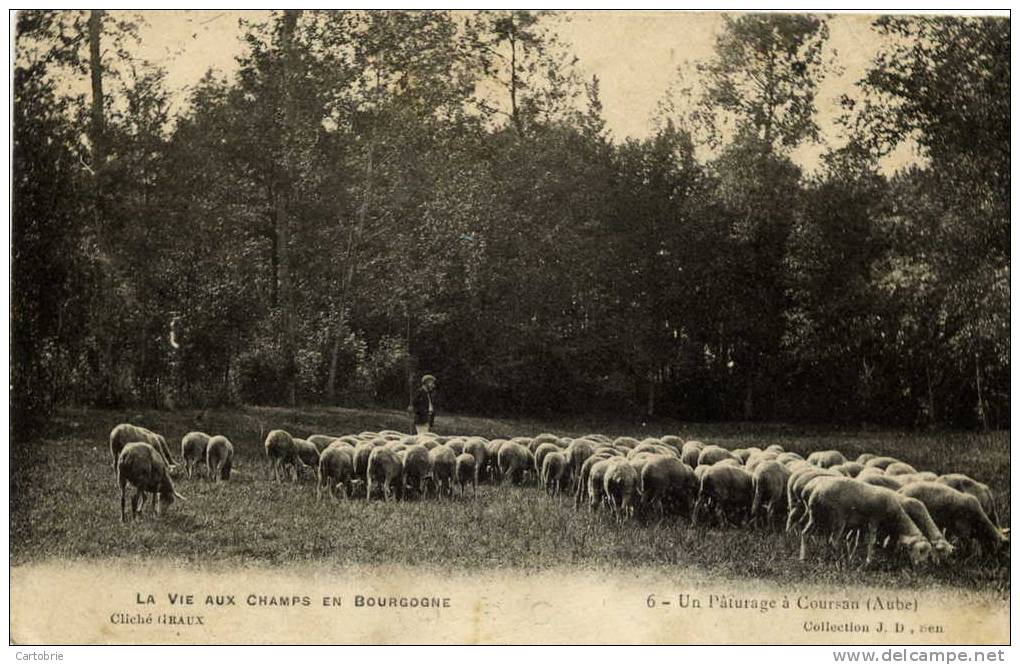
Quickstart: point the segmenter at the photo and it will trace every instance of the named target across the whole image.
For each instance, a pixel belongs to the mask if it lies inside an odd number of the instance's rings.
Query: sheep
[[[798,454],[793,452],[781,452],[776,458],[776,460],[785,465],[789,466],[793,463],[800,461],[804,461],[804,458]]]
[[[861,453],[855,460],[858,464],[866,465],[869,460],[876,458],[876,455],[869,453]]]
[[[730,451],[715,445],[710,445],[703,448],[700,453],[697,460],[697,466],[708,465],[712,465],[718,462],[728,459],[739,461]]]
[[[318,475],[316,494],[317,502],[321,497],[321,493],[324,487],[335,500],[339,500],[336,490],[343,489],[343,497],[346,501],[352,493],[352,480],[355,476],[353,456],[350,450],[343,448],[330,446],[323,450],[319,458]]]
[[[848,462],[842,463],[829,468],[847,477],[857,477],[864,469],[864,465],[857,462]]]
[[[487,475],[494,483],[500,483],[502,480],[498,464],[498,455],[500,448],[507,442],[502,439],[492,439],[486,445],[486,457]]]
[[[754,452],[744,448],[739,448],[731,451],[732,454],[740,461],[741,465],[746,465],[747,461]]]
[[[628,449],[632,449],[638,446],[640,442],[636,439],[631,437],[621,436],[623,437],[618,437],[612,441],[614,447],[618,446],[623,447]]]
[[[270,461],[274,477],[278,482],[282,482],[281,471],[283,476],[287,475],[286,467],[290,466],[294,473],[294,481],[297,479],[297,467],[298,460],[296,447],[290,434],[282,430],[272,430],[267,436],[264,444],[267,456]]]
[[[456,465],[456,455],[452,449],[444,445],[440,445],[429,451],[432,484],[437,495],[452,496],[452,484],[455,477]]]
[[[900,494],[917,499],[923,503],[928,510],[935,524],[946,532],[947,537],[957,537],[966,546],[972,547],[972,553],[979,556],[983,545],[987,545],[994,551],[1008,546],[1009,542],[1004,534],[988,517],[977,498],[970,494],[962,492],[940,482],[920,482],[907,485],[899,490]]]
[[[407,448],[402,454],[402,489],[409,487],[413,490],[415,496],[422,496],[422,485],[425,479],[429,475],[431,467],[429,451],[424,445],[418,444]]]
[[[145,442],[151,445],[163,458],[169,471],[176,466],[164,437],[146,428],[126,423],[122,423],[114,427],[111,431],[109,439],[113,467],[116,472],[119,461],[119,454],[128,443],[137,442]]]
[[[450,448],[458,456],[465,452],[465,444],[463,440],[457,439],[452,439],[443,444]]]
[[[933,558],[947,558],[953,554],[954,548],[946,539],[935,523],[925,505],[917,499],[898,493],[904,510],[933,546]]]
[[[174,488],[165,460],[155,447],[145,442],[129,442],[120,449],[116,465],[117,476],[121,494],[121,521],[125,522],[126,485],[130,483],[136,490],[131,502],[133,518],[140,513],[145,500],[144,493],[153,493],[153,508],[157,515],[162,515],[162,511],[173,503],[175,498],[185,500]]]
[[[313,470],[317,470],[319,466],[319,449],[311,442],[307,440],[298,438],[292,438],[294,445],[297,458],[301,464],[310,468]]]
[[[403,467],[395,452],[383,446],[373,448],[369,456],[366,472],[366,499],[370,499],[373,485],[379,483],[383,493],[385,501],[389,501],[395,491],[402,496],[401,478]]]
[[[880,457],[873,457],[864,462],[865,468],[878,468],[884,471],[889,465],[900,462],[898,459],[887,456],[882,456]]]
[[[681,449],[681,461],[692,468],[698,467],[698,459],[702,450],[705,446],[702,442],[694,440],[685,442]]]
[[[644,507],[659,506],[660,513],[683,514],[689,516],[692,504],[698,490],[699,483],[691,467],[673,457],[657,456],[646,463],[639,475],[638,490]]]
[[[627,460],[621,459],[610,463],[603,479],[603,488],[605,495],[609,501],[611,510],[619,519],[633,515],[633,500],[638,486],[638,475],[634,467]]]
[[[808,457],[806,461],[822,468],[828,468],[846,463],[847,461],[844,455],[840,452],[836,450],[813,451]]]
[[[523,481],[524,475],[530,466],[530,453],[526,447],[513,441],[509,441],[500,448],[498,455],[498,465],[504,481],[509,478],[515,485],[520,485]]]
[[[574,489],[575,495],[575,508],[579,508],[582,502],[588,495],[589,484],[588,484],[591,468],[596,463],[608,459],[612,456],[607,453],[595,453],[585,459],[580,470],[575,475],[576,485]]]
[[[785,531],[790,531],[794,524],[798,524],[806,514],[807,510],[806,497],[804,493],[805,486],[813,479],[820,476],[845,477],[832,470],[810,465],[805,465],[792,472],[787,482],[787,504],[789,512]]]
[[[588,477],[588,486],[589,508],[589,512],[596,512],[603,500],[605,490],[604,487],[604,479],[609,470],[612,465],[619,462],[616,458],[611,458],[597,461],[590,467]]]
[[[778,453],[771,451],[762,451],[751,455],[745,463],[745,467],[748,472],[753,474],[754,470],[761,464],[768,461],[774,461],[778,457]]]
[[[896,477],[888,476],[883,473],[877,473],[871,472],[867,469],[855,478],[860,481],[873,486],[882,487],[893,491],[897,491],[902,488],[904,484],[900,477]]]
[[[916,474],[917,470],[911,465],[901,462],[896,462],[888,465],[884,470],[886,475],[890,476],[894,476],[912,474]]]
[[[672,435],[666,435],[660,438],[663,445],[670,446],[679,454],[685,442],[678,436]]]
[[[891,475],[886,471],[885,478],[891,478],[897,481],[903,486],[913,483],[920,482],[937,482],[938,476],[932,472],[920,472],[896,475]]]
[[[934,479],[941,483],[977,498],[986,514],[996,526],[1001,525],[994,497],[988,485],[977,481],[964,474],[953,474],[945,474]]]
[[[752,476],[741,467],[726,465],[711,465],[701,474],[698,496],[692,513],[692,523],[696,524],[701,510],[707,506],[713,507],[722,524],[727,521],[743,523],[748,515],[753,497]]]
[[[582,467],[587,459],[595,453],[596,444],[589,440],[583,438],[573,440],[566,450],[567,461],[569,469],[568,472],[573,482],[581,482],[579,480]],[[581,488],[575,487],[575,491]]]
[[[893,491],[863,483],[856,480],[838,476],[833,478],[816,478],[808,502],[808,521],[801,533],[800,561],[807,559],[807,538],[816,531],[828,532],[833,542],[841,543],[847,529],[865,529],[867,549],[866,565],[873,561],[874,547],[880,528],[886,530],[895,540],[897,546],[906,549],[915,565],[927,559],[931,555],[932,545],[905,511],[898,496]]]
[[[739,459],[731,458],[722,459],[709,466],[727,465],[737,467],[743,467]]]
[[[562,489],[563,481],[567,467],[567,458],[564,453],[557,451],[546,454],[543,458],[540,473],[541,482],[547,493],[551,496],[558,494]]]
[[[785,451],[782,445],[776,444],[771,444],[764,449],[764,452],[774,452],[778,454],[783,454]]]
[[[757,465],[752,473],[752,484],[753,496],[750,514],[753,523],[758,520],[762,507],[766,507],[766,524],[774,524],[781,510],[787,510],[787,482],[791,473],[785,466],[775,460],[769,460]]]
[[[315,434],[308,437],[307,441],[315,446],[316,450],[320,453],[334,442],[340,438],[328,435]]]
[[[539,444],[544,443],[556,443],[560,437],[550,433],[541,433],[532,439]]]
[[[353,458],[355,477],[360,478],[367,474],[368,462],[372,451],[377,447],[370,441],[364,441],[355,446]]]
[[[462,497],[465,492],[465,485],[471,483],[474,497],[477,493],[476,476],[476,459],[469,453],[462,453],[456,457],[455,464],[455,473],[457,481],[460,486]]]
[[[193,431],[182,437],[181,444],[181,456],[189,479],[193,477],[194,470],[201,462],[205,461],[206,455],[206,450],[210,437],[209,435],[202,432]]]
[[[554,452],[559,452],[560,449],[554,444],[546,442],[539,444],[533,453],[534,455],[534,464],[536,476],[540,476],[544,458],[548,454]]]
[[[215,482],[222,480],[229,480],[233,463],[234,449],[232,444],[225,436],[219,435],[209,439],[206,452],[206,464],[209,479]]]

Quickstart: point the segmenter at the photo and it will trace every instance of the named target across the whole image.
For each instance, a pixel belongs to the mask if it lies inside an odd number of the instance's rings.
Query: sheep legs
[[[799,559],[804,562],[807,557],[807,538],[815,530],[815,525],[813,518],[809,517],[808,523],[801,532],[801,543]]]

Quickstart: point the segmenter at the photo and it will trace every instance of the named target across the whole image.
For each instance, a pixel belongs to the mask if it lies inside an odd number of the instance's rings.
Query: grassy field
[[[549,498],[536,487],[481,486],[477,497],[440,501],[316,503],[313,482],[280,485],[266,480],[261,436],[271,428],[283,428],[298,436],[407,428],[406,414],[396,411],[313,408],[298,409],[243,408],[199,413],[148,411],[61,411],[43,438],[11,446],[11,564],[68,559],[162,559],[182,564],[233,565],[313,564],[341,567],[353,564],[393,563],[445,568],[482,569],[509,566],[531,570],[567,565],[596,570],[649,566],[723,579],[761,578],[782,583],[808,580],[839,585],[858,583],[895,587],[955,587],[986,591],[1005,598],[1010,589],[1008,564],[957,561],[915,569],[887,559],[870,568],[838,569],[831,559],[798,562],[796,537],[760,531],[692,527],[677,523],[615,523],[608,515],[574,511],[571,497]],[[729,448],[776,443],[802,454],[822,448],[837,448],[851,458],[862,452],[890,454],[921,468],[938,472],[963,471],[989,484],[997,495],[1003,522],[1008,523],[1010,512],[1009,433],[928,435],[882,432],[847,432],[783,426],[700,425],[663,422],[629,426],[622,423],[507,421],[462,417],[443,417],[438,433],[508,437],[548,432],[572,436],[596,432],[639,437],[672,434],[717,443]],[[166,435],[178,456],[180,436],[193,429],[229,436],[237,451],[236,477],[227,483],[180,479],[176,487],[189,499],[158,520],[150,517],[125,526],[119,522],[119,495],[108,448],[109,429],[124,420],[142,424]]]

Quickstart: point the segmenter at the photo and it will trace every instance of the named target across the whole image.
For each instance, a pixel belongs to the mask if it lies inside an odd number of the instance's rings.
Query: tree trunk
[[[355,222],[348,235],[344,272],[342,278],[340,295],[337,310],[343,320],[356,273],[355,266],[370,207],[373,188],[374,170],[374,130],[368,144],[365,169],[365,178],[362,201],[357,212]],[[343,339],[338,335],[333,341],[326,391],[328,402],[333,405],[335,397],[336,376],[339,353],[339,347]]]
[[[90,138],[91,145],[92,167],[95,178],[95,191],[97,200],[96,215],[99,215],[100,175],[105,159],[105,131],[104,104],[101,57],[102,10],[91,10],[88,26],[90,53],[90,67],[92,96]]]
[[[988,433],[988,423],[987,414],[983,397],[982,378],[980,364],[980,358],[979,354],[975,353],[975,363],[976,385],[977,394],[976,415],[982,432]]]
[[[285,147],[283,152],[282,185],[276,196],[275,204],[276,216],[279,289],[278,295],[281,317],[281,345],[284,357],[285,373],[285,386],[287,403],[292,407],[296,405],[295,331],[294,327],[290,267],[290,207],[293,190],[294,167],[290,145],[294,142],[286,140],[294,131],[295,119],[293,80],[296,68],[293,41],[299,10],[286,10],[283,17],[282,34],[283,65],[282,84],[283,90]]]

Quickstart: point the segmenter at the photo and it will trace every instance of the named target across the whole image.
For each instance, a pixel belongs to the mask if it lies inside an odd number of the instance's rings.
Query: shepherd
[[[432,374],[427,374],[422,377],[420,389],[416,392],[409,410],[413,410],[414,416],[414,429],[416,434],[428,434],[434,426],[436,399],[434,390],[436,385],[436,379]]]

